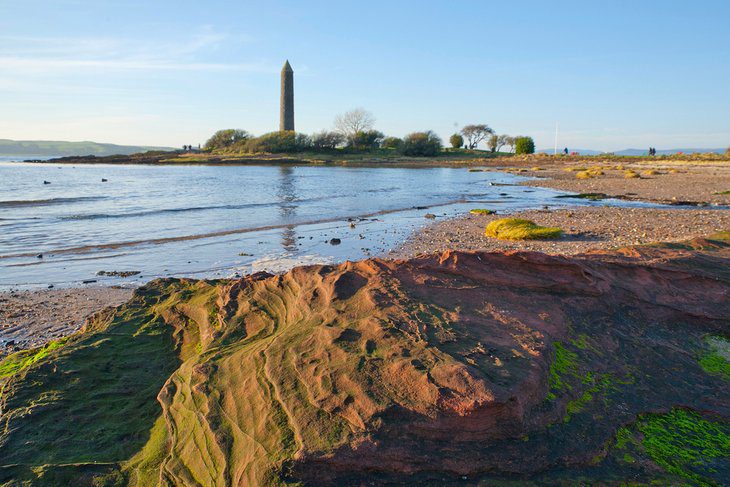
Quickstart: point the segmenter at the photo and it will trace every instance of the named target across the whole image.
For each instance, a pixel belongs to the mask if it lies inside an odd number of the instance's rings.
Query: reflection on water
[[[279,178],[278,193],[280,213],[282,221],[292,221],[296,215],[297,204],[295,203],[298,198],[296,192],[294,173],[293,167],[289,166],[282,166],[278,168],[279,170]],[[285,251],[293,253],[296,249],[296,237],[295,226],[291,225],[287,225],[282,230],[282,246]]]

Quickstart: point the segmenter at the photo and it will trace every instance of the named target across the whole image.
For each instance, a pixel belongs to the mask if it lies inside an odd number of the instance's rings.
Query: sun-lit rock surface
[[[719,239],[565,257],[531,253],[447,253],[404,261],[369,260],[332,266],[304,266],[278,276],[263,274],[226,281],[157,280],[140,289],[128,303],[91,321],[83,332],[45,349],[21,353],[0,362],[0,483],[24,479],[40,485],[72,482],[76,485],[258,485],[302,482],[307,485],[366,485],[393,482],[467,483],[481,479],[544,483],[581,480],[721,482],[730,472],[727,447],[730,394],[724,369],[730,313],[730,244]],[[704,445],[702,463],[677,464],[668,445],[691,452]],[[691,433],[700,439],[682,446]]]

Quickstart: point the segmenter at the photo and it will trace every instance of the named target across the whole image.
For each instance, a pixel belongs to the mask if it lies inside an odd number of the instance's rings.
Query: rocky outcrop
[[[727,378],[702,362],[727,335],[730,321],[730,245],[719,239],[565,258],[535,253],[446,253],[403,261],[369,260],[332,266],[304,266],[282,275],[257,274],[244,279],[220,281],[157,280],[140,289],[128,304],[94,319],[85,331],[37,360],[26,360],[3,376],[7,362],[0,363],[1,399],[0,480],[23,479],[36,483],[72,479],[77,483],[128,483],[140,485],[255,485],[300,482],[309,485],[356,485],[503,480],[530,482],[697,480],[718,483],[728,468],[728,457],[713,455],[705,469],[664,459],[649,439],[654,416],[684,411],[721,432],[706,442],[724,441],[730,412]]]

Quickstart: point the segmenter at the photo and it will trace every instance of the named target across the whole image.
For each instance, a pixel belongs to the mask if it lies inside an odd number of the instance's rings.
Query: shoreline
[[[524,250],[567,255],[620,248],[629,245],[682,241],[730,230],[730,210],[722,208],[711,209],[674,207],[666,209],[595,206],[558,209],[521,211],[509,215],[530,219],[541,225],[562,227],[566,234],[557,240],[511,242],[489,239],[482,234],[488,222],[506,215],[464,215],[435,221],[412,234],[399,247],[381,254],[382,259],[406,258],[421,254],[450,250],[515,251]],[[20,349],[31,348],[78,331],[89,316],[107,307],[121,305],[132,296],[133,288],[96,286],[40,290],[0,291],[0,357]],[[578,179],[561,164],[555,167],[520,169],[490,167],[476,170],[511,172],[537,178],[519,184],[582,193],[600,193],[607,196],[656,203],[676,203],[680,199],[694,205],[730,205],[730,194],[720,194],[730,189],[730,165],[684,168],[674,172],[659,170],[660,174],[628,180],[621,177],[622,170],[604,169],[604,175],[586,180]],[[664,168],[668,161],[657,161]],[[642,170],[652,166],[643,165]]]

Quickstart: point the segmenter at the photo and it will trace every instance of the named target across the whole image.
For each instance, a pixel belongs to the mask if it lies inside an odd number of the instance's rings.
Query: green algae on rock
[[[707,373],[690,350],[706,349],[705,336],[725,336],[730,318],[730,245],[723,241],[698,240],[681,245],[644,247],[567,258],[528,252],[503,254],[452,252],[402,261],[372,260],[329,266],[300,267],[281,275],[258,274],[238,280],[201,281],[182,279],[156,280],[139,289],[128,303],[96,316],[82,332],[23,367],[15,367],[3,378],[0,406],[0,485],[347,485],[397,483],[454,483],[463,479],[488,482],[553,483],[687,482],[687,472],[709,478],[730,468],[717,428],[724,432],[730,415],[730,394],[722,377]],[[712,428],[692,417],[699,442],[711,453],[676,466],[666,455],[665,441],[650,415],[674,411],[678,406],[701,413]],[[707,463],[706,471],[692,465],[695,460]]]

